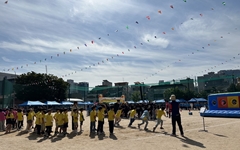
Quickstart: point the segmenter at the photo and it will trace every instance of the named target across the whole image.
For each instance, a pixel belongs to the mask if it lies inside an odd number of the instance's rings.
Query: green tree
[[[61,100],[65,99],[67,94],[66,94],[68,87],[69,89],[69,84],[62,79],[55,76],[51,75],[42,74],[33,72],[28,72],[27,74],[23,74],[17,77],[16,82],[16,86],[15,84],[14,89],[16,93],[16,98],[19,100],[25,101],[30,100],[57,100]]]
[[[230,83],[230,85],[227,89],[228,92],[236,92],[237,90],[236,85],[232,83],[231,85]]]
[[[138,91],[134,91],[131,96],[132,100],[135,102],[136,102],[140,100],[140,92]]]
[[[178,99],[184,98],[185,94],[184,91],[181,90],[177,87],[173,88],[170,88],[164,91],[164,99],[169,100],[170,97],[173,93],[175,95],[177,99]]]

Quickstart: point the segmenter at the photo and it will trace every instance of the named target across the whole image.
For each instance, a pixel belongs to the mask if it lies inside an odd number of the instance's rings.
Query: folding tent
[[[18,106],[40,106],[47,105],[39,101],[27,101],[23,103]]]
[[[196,98],[197,102],[207,102],[207,100],[203,98]]]
[[[136,102],[132,101],[125,101],[129,104],[134,104]]]
[[[196,103],[198,101],[194,98],[191,99],[187,102],[192,103]]]
[[[46,101],[45,104],[48,105],[61,105],[61,104],[55,101]]]
[[[159,100],[156,100],[153,102],[158,103],[165,103],[165,100],[163,99]]]
[[[63,101],[62,100],[61,105],[73,105],[73,103],[68,101]]]

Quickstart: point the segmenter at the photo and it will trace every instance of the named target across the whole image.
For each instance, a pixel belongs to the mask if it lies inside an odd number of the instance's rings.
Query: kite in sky
[[[186,2],[188,1],[184,0],[182,1]]]
[[[95,41],[91,41],[92,45],[94,42]]]
[[[161,10],[157,10],[159,11],[157,12],[161,14],[162,13]]]
[[[173,9],[174,8],[173,5],[169,5],[171,6],[169,7]]]
[[[137,20],[136,23],[137,24],[139,24]]]
[[[225,6],[227,4],[224,2],[221,3]]]
[[[7,2],[9,1],[5,1],[5,4],[9,3]]]
[[[150,20],[150,16],[146,16],[147,19]]]

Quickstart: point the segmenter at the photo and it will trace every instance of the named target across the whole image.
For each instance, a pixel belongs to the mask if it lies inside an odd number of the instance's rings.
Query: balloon
[[[150,40],[146,40],[149,42],[150,42]]]
[[[102,37],[99,37],[99,41],[101,38]]]
[[[203,16],[201,13],[200,16]]]
[[[202,47],[203,49],[205,48],[203,47]]]
[[[157,38],[157,36],[154,37]]]
[[[56,55],[59,56],[59,54]]]
[[[227,4],[224,2],[221,3],[225,6]]]
[[[150,16],[146,16],[147,19],[150,20]]]
[[[193,18],[190,19],[193,20]]]
[[[174,8],[173,5],[171,5],[169,6],[173,9]]]
[[[161,14],[162,13],[161,10],[157,10],[159,11],[157,12]]]
[[[166,34],[164,31],[163,34]]]
[[[65,52],[62,53],[65,54]]]
[[[136,49],[136,46],[133,47]]]
[[[210,46],[210,44],[207,45]]]
[[[79,47],[76,48],[79,49]]]
[[[47,60],[45,57],[45,62]]]
[[[137,20],[136,23],[137,24],[139,24]]]
[[[107,34],[108,36],[110,35],[108,34]]]
[[[124,52],[121,53],[124,54]]]
[[[130,51],[130,49],[127,50]]]
[[[171,29],[174,30],[174,28]]]
[[[214,10],[214,8],[210,8],[213,10]]]
[[[130,29],[128,28],[130,27],[126,26],[127,29]]]
[[[223,36],[220,37],[223,38]]]
[[[140,44],[143,45],[143,43]]]
[[[94,42],[95,41],[91,41],[92,45]]]
[[[9,1],[5,1],[5,4],[9,3],[7,2]]]
[[[72,52],[72,49],[70,49],[70,52]]]

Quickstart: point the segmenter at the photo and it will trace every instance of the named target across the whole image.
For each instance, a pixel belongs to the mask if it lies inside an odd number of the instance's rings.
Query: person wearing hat
[[[176,121],[177,123],[178,124],[181,135],[182,136],[184,136],[183,129],[181,123],[181,118],[179,110],[179,104],[180,103],[176,102],[176,97],[173,93],[170,98],[170,99],[172,102],[171,101],[172,111],[172,132],[171,136],[176,136]]]

